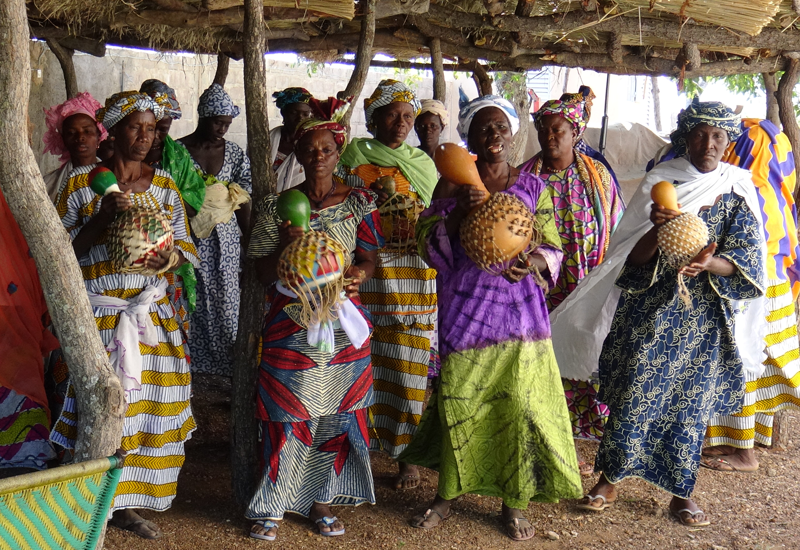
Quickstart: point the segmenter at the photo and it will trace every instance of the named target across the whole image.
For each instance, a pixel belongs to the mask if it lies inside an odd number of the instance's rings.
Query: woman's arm
[[[352,279],[351,283],[344,288],[347,298],[351,298],[358,295],[359,286],[371,278],[374,273],[377,260],[377,250],[365,251],[356,250],[355,254],[354,263],[347,271],[345,276]]]
[[[106,229],[114,220],[117,214],[128,210],[131,206],[131,202],[129,198],[130,190],[125,193],[111,193],[103,197],[100,207],[96,215],[91,218],[75,237],[73,240],[73,249],[76,255],[79,259],[88,253],[91,248],[101,237]]]
[[[632,266],[639,267],[648,264],[655,256],[658,249],[657,238],[658,229],[667,222],[681,215],[681,212],[670,210],[660,205],[653,203],[651,207],[650,219],[654,226],[636,243],[628,257],[627,262]]]
[[[279,280],[277,269],[279,259],[285,248],[292,242],[297,239],[302,237],[304,233],[303,228],[298,226],[290,226],[290,221],[285,221],[278,227],[279,241],[277,249],[268,255],[256,259],[257,276],[260,282],[266,286],[270,285]]]

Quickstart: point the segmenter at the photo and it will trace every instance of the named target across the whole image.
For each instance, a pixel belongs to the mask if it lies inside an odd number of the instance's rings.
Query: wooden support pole
[[[654,119],[656,130],[661,133],[662,129],[661,110],[659,85],[657,76],[650,76],[651,84],[651,90],[653,99]]]
[[[355,67],[346,88],[337,94],[340,99],[352,96],[353,102],[343,118],[342,123],[345,127],[349,127],[349,123],[353,110],[363,90],[373,56],[373,47],[375,35],[375,14],[376,0],[361,0],[360,5],[363,11],[359,41],[355,62]]]
[[[472,77],[476,84],[479,96],[492,95],[492,80],[485,68],[480,62],[476,61],[474,64],[473,73]]]
[[[224,88],[226,81],[228,74],[230,57],[222,53],[217,55],[217,65],[215,74],[213,82],[218,84]]]
[[[263,312],[264,288],[257,279],[255,265],[252,260],[246,259],[243,266],[238,330],[234,350],[234,369],[232,385],[231,440],[232,485],[235,501],[245,506],[252,496],[256,485],[258,472],[257,437],[257,422],[255,416],[255,405],[258,368],[257,347]],[[253,188],[252,203],[255,207],[261,203],[266,195],[276,191],[275,177],[270,164],[270,146],[264,53],[266,48],[265,31],[262,0],[245,0],[244,67],[244,82],[247,125],[248,151],[251,163]],[[249,242],[251,224],[243,238],[243,244]]]
[[[777,89],[777,98],[779,110],[779,117],[783,127],[783,131],[789,139],[793,151],[800,151],[800,128],[798,125],[794,109],[793,98],[793,90],[798,81],[800,74],[800,59],[796,58],[789,58],[785,71],[779,82]],[[795,201],[797,202],[800,197],[800,185],[795,188]]]
[[[0,151],[0,188],[26,240],[37,266],[47,305],[60,341],[77,399],[78,421],[75,460],[82,461],[109,456],[118,449],[121,439],[125,406],[122,387],[116,374],[109,363],[86,292],[81,272],[69,238],[46,192],[43,180],[28,142],[27,119],[30,85],[29,33],[24,0],[5,0],[0,3],[0,95]]]
[[[444,102],[446,101],[446,84],[444,71],[443,58],[441,46],[441,42],[439,38],[431,38],[429,45],[431,56],[431,66],[433,74],[433,99]]]
[[[781,125],[777,97],[777,75],[774,73],[761,73],[762,78],[766,94],[766,101],[767,105],[766,110],[766,119],[770,121],[779,128]]]
[[[65,84],[67,99],[71,99],[77,96],[79,92],[74,64],[72,59],[74,51],[64,47],[55,39],[47,39],[46,43],[59,62],[63,73]]]

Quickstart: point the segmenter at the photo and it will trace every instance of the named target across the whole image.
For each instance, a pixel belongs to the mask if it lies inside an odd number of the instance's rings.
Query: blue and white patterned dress
[[[241,234],[236,217],[234,215],[229,222],[217,225],[209,237],[204,239],[193,237],[200,257],[200,267],[198,271],[196,294],[196,310],[190,317],[190,335],[189,340],[192,352],[191,365],[193,372],[229,376],[233,374],[232,347],[236,337],[238,321],[240,296],[239,275],[241,254]],[[215,176],[219,180],[237,184],[252,195],[252,183],[249,159],[241,147],[230,141],[226,141],[223,165]],[[195,168],[201,169],[195,160]]]

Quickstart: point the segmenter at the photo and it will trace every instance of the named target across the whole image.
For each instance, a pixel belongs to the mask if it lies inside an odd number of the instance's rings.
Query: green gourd
[[[305,232],[310,231],[310,218],[311,212],[310,203],[306,195],[300,191],[295,189],[290,189],[280,194],[278,198],[276,208],[278,216],[281,222],[290,221],[291,225],[302,227]]]

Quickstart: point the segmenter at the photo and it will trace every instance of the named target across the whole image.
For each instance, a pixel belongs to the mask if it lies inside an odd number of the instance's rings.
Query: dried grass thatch
[[[626,35],[622,35],[622,44],[628,46],[636,46],[641,45],[669,49],[679,49],[684,45],[680,42],[667,40],[656,37],[642,37],[640,42],[640,36]],[[755,49],[751,48],[740,48],[727,46],[707,45],[698,44],[698,48],[702,51],[713,51],[731,54],[743,57],[752,57],[755,53]]]

